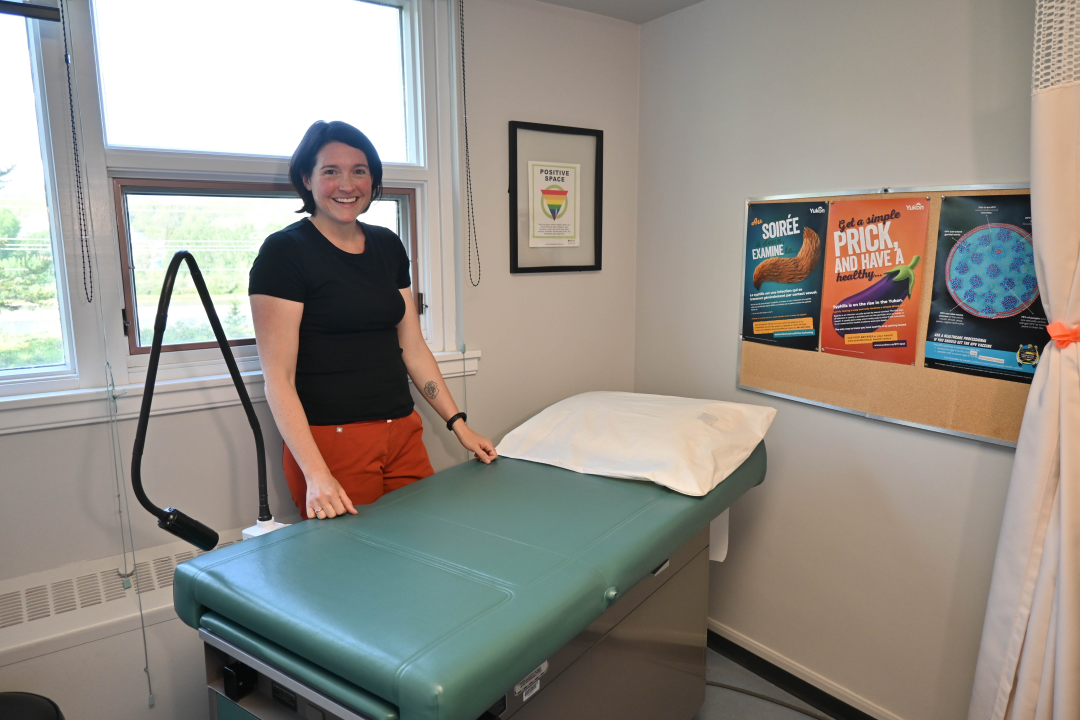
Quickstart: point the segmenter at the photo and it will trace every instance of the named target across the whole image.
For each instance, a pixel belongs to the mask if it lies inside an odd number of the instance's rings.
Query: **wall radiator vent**
[[[169,588],[173,585],[173,573],[177,565],[205,553],[201,551],[184,550],[173,554],[161,555],[152,560],[138,562],[130,578],[124,578],[120,567],[85,574],[87,562],[68,566],[72,576],[40,584],[41,573],[26,577],[40,581],[20,590],[9,591],[7,587],[12,581],[0,583],[0,651],[4,645],[4,629],[119,600],[155,590]],[[150,551],[175,550],[185,546],[175,544]],[[219,543],[218,548],[235,544],[236,540]],[[57,570],[46,574],[55,576]]]
[[[136,564],[134,580],[136,592],[140,594],[156,589],[154,583],[151,573],[149,561],[144,561]]]
[[[153,574],[158,588],[170,587],[173,583],[173,575],[175,564],[183,561],[167,556],[153,560]]]
[[[97,574],[81,575],[76,578],[76,585],[79,607],[83,608],[100,604],[103,600],[100,586]]]
[[[21,623],[23,621],[22,600],[22,593],[17,591],[0,595],[0,628],[2,628]]]
[[[51,616],[49,604],[48,590],[47,586],[40,586],[29,588],[24,591],[24,599],[27,621],[33,621],[45,618]]]
[[[77,609],[74,579],[68,579],[51,584],[50,589],[54,614],[60,614],[73,611]]]
[[[100,572],[100,575],[105,601],[112,601],[126,597],[126,592],[124,578],[121,576],[119,568],[113,570]]]

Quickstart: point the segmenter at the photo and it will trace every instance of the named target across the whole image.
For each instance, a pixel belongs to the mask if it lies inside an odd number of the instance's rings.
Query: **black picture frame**
[[[510,270],[511,274],[526,273],[599,271],[602,267],[603,132],[599,130],[519,121],[509,121],[509,173],[508,178],[510,241]],[[583,186],[591,186],[592,201],[584,212],[591,211],[592,223],[581,222],[581,246],[541,248],[529,246],[528,232],[521,232],[523,214],[520,203],[524,197],[528,203],[527,171],[529,160],[561,160],[560,153],[566,154],[566,136],[584,136],[595,140],[595,152],[590,163],[581,162],[580,180]],[[519,135],[523,132],[552,135],[550,139],[532,136],[532,145],[541,144],[549,147],[548,157],[524,157],[529,151],[520,151]],[[528,226],[529,218],[526,204],[523,225]],[[591,245],[585,236],[586,228],[592,232]],[[522,176],[527,179],[522,189]],[[586,262],[574,262],[579,257]],[[592,253],[581,251],[590,248]],[[581,153],[580,146],[575,152]]]

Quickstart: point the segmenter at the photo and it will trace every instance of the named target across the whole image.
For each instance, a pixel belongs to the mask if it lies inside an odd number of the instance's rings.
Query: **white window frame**
[[[31,69],[34,85],[44,168],[57,282],[57,291],[66,361],[63,365],[34,369],[14,369],[0,372],[0,397],[74,390],[90,380],[89,373],[79,373],[80,364],[94,365],[95,329],[100,326],[83,294],[78,225],[74,209],[75,194],[70,119],[63,56],[63,42],[60,23],[44,20],[26,20]]]
[[[86,208],[92,237],[95,298],[91,305],[83,296],[74,187],[73,158],[61,29],[57,22],[37,21],[34,34],[42,50],[34,57],[45,80],[43,109],[51,130],[47,176],[57,179],[53,195],[60,238],[56,260],[59,269],[61,306],[70,340],[70,367],[7,380],[0,376],[0,433],[105,420],[109,364],[117,409],[122,418],[137,412],[136,401],[146,376],[147,354],[129,355],[121,312],[124,307],[117,222],[113,194],[113,178],[288,183],[288,158],[212,153],[175,152],[106,146],[93,34],[90,0],[64,0],[67,13]],[[427,307],[421,318],[422,330],[446,377],[475,373],[479,352],[462,353],[457,260],[458,126],[454,6],[452,0],[378,0],[402,8],[404,59],[409,163],[384,163],[384,184],[415,191],[417,244],[421,260],[419,282]],[[163,353],[159,372],[155,408],[178,411],[231,403],[226,369],[218,348]],[[261,373],[255,346],[233,347],[240,370],[249,376],[253,397],[261,397]]]

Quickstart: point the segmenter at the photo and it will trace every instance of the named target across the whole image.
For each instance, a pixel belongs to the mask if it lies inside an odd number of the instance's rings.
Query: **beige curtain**
[[[1080,341],[1080,273],[1080,25],[1077,21],[1078,0],[1039,0],[1037,7],[1032,100],[1031,155],[1032,220],[1037,277],[1053,340],[1044,349],[1032,383],[1016,453],[998,546],[968,720],[1080,720]]]

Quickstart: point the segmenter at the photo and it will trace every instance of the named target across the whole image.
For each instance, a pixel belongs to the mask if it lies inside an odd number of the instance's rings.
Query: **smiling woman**
[[[289,176],[310,216],[266,238],[253,264],[249,282],[252,316],[265,382],[266,397],[284,441],[283,466],[294,502],[305,517],[324,519],[358,511],[354,508],[433,473],[421,436],[423,429],[408,387],[409,377],[466,448],[486,463],[496,458],[492,442],[470,430],[450,395],[421,330],[410,288],[410,261],[399,238],[390,230],[358,221],[381,191],[383,170],[378,151],[364,134],[347,123],[318,121],[310,127],[291,158]]]

